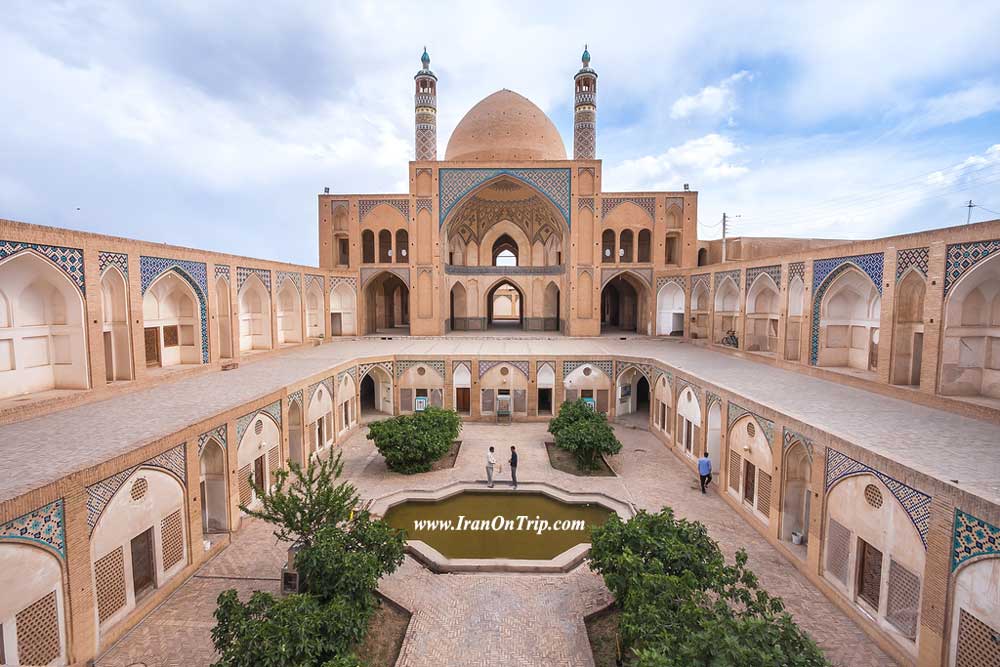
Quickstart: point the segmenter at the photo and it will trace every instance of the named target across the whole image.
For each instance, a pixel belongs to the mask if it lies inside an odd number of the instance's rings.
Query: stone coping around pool
[[[551,559],[449,559],[422,540],[407,540],[406,552],[434,573],[471,573],[494,572],[540,574],[565,573],[574,569],[586,559],[591,547],[590,543],[577,544]],[[508,487],[490,489],[481,482],[468,481],[458,481],[435,489],[401,490],[376,498],[369,509],[380,518],[393,506],[410,501],[440,501],[467,491],[483,493],[508,493],[512,490]],[[546,482],[527,482],[518,485],[518,493],[540,493],[568,504],[598,504],[614,512],[624,519],[631,519],[636,513],[636,508],[632,503],[620,500],[599,492],[578,493],[565,490]]]

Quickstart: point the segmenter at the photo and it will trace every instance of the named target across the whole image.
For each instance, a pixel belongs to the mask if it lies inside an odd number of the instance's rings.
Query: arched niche
[[[766,437],[762,426],[751,414],[746,414],[733,421],[728,430],[727,437],[729,473],[727,486],[730,494],[739,500],[745,510],[766,523],[770,520],[772,497],[777,491],[773,478],[774,470],[771,446]]]
[[[690,457],[694,457],[700,446],[701,440],[700,436],[702,424],[701,407],[698,397],[691,387],[683,387],[677,399],[676,411],[677,417],[677,427],[675,433],[677,445]]]
[[[246,507],[255,506],[258,502],[257,494],[250,483],[251,478],[259,488],[268,489],[273,482],[273,475],[280,466],[281,429],[277,422],[266,412],[258,412],[248,424],[240,440],[237,450],[237,483],[239,504]]]
[[[375,333],[381,330],[405,335],[409,331],[410,317],[410,289],[397,274],[386,271],[372,278],[364,285],[363,292],[365,319],[365,333]]]
[[[354,290],[348,283],[340,282],[331,289],[330,300],[331,336],[351,336],[356,335],[356,294]]]
[[[766,273],[761,273],[754,281],[748,292],[746,305],[747,317],[746,350],[751,351],[774,353],[778,348],[778,324],[780,308],[778,288],[771,276]]]
[[[951,597],[948,650],[949,665],[974,664],[985,656],[996,657],[1000,652],[995,639],[1000,635],[1000,597],[995,592],[1000,590],[1000,555],[977,559],[961,565],[954,575],[954,582]]]
[[[605,283],[601,291],[601,320],[602,330],[611,331],[632,331],[646,335],[649,331],[649,289],[645,282],[632,272],[626,271],[616,275]]]
[[[14,541],[0,540],[0,589],[4,594],[0,598],[0,626],[2,630],[3,664],[18,665],[34,665],[67,664],[67,638],[63,575],[61,563],[53,553],[44,548]]]
[[[450,295],[450,328],[454,331],[469,330],[469,321],[467,291],[462,281],[456,281],[451,290]]]
[[[208,438],[199,456],[200,488],[202,523],[202,529],[205,534],[227,532],[229,528],[228,513],[228,495],[226,481],[227,460],[224,446],[214,438]]]
[[[289,402],[288,413],[289,457],[290,462],[301,466],[305,464],[305,451],[303,433],[303,418],[301,400],[293,400]]]
[[[144,336],[146,355],[146,365],[165,367],[184,364],[198,364],[202,363],[201,314],[198,295],[188,281],[184,279],[175,271],[166,271],[147,288],[143,298]]]
[[[129,324],[129,315],[127,282],[121,271],[115,266],[110,266],[104,272],[101,278],[102,330],[102,341],[105,365],[105,378],[107,382],[132,380],[131,334]]]
[[[360,407],[362,416],[368,413],[375,413],[383,415],[393,415],[393,384],[391,375],[383,368],[379,366],[372,366],[362,377],[359,387]]]
[[[85,389],[89,387],[89,370],[86,343],[84,304],[81,292],[62,270],[33,251],[22,251],[0,261],[0,327],[0,398],[38,393],[55,389]]]
[[[323,310],[324,306],[324,297],[321,285],[322,280],[314,279],[306,290],[306,336],[310,338],[322,338],[324,334]]]
[[[811,508],[811,480],[812,460],[806,445],[800,440],[795,440],[784,452],[782,470],[783,479],[780,538],[787,542],[792,542],[794,533],[799,535],[800,545],[805,545],[808,539],[809,520]],[[805,547],[797,550],[797,555],[805,558]]]
[[[218,335],[220,354],[221,359],[233,358],[232,323],[231,290],[229,281],[225,277],[221,276],[216,279],[215,284],[218,313],[216,320],[216,330]]]
[[[871,474],[858,474],[839,479],[827,490],[823,554],[823,575],[836,591],[874,620],[877,626],[895,639],[902,648],[915,658],[917,646],[915,640],[919,625],[919,603],[926,557],[926,548],[909,514],[892,492],[879,478]],[[909,599],[909,604],[898,602]]]
[[[240,351],[245,352],[271,349],[272,344],[271,333],[271,303],[269,291],[257,274],[250,274],[245,281],[239,293]]]
[[[282,283],[277,295],[278,345],[293,344],[302,342],[301,307],[301,300],[299,292],[294,283],[291,279],[285,279]]]
[[[651,389],[649,379],[638,367],[632,366],[620,372],[616,385],[616,415],[638,414],[644,416],[648,420],[650,409]]]
[[[334,414],[334,403],[333,398],[325,385],[321,382],[315,388],[308,399],[306,417],[306,428],[310,435],[310,450],[313,452],[324,449],[333,444],[335,435]]]
[[[849,265],[834,277],[822,297],[819,309],[820,318],[817,365],[828,367],[841,367],[871,371],[876,370],[881,302],[881,296],[871,279],[859,269]]]
[[[961,277],[950,289],[946,298],[944,337],[942,348],[940,391],[946,395],[981,398],[990,401],[1000,399],[1000,267],[999,254],[981,261]]]
[[[665,433],[669,434],[673,432],[672,424],[673,422],[673,403],[672,388],[666,374],[661,374],[655,383],[653,390],[653,422],[654,426]]]
[[[918,271],[911,269],[905,273],[896,286],[894,302],[893,325],[893,346],[891,379],[893,384],[919,386],[922,363],[924,329],[923,314],[926,289],[926,281]]]
[[[169,473],[158,469],[140,467],[125,480],[109,501],[98,519],[90,539],[90,547],[94,573],[96,603],[94,611],[101,635],[128,615],[145,596],[164,585],[183,570],[189,559],[184,489],[179,480]]]
[[[719,400],[714,400],[709,403],[707,414],[706,449],[712,464],[712,469],[721,484],[721,480],[722,462],[721,458],[722,452],[722,431],[721,404]]]
[[[796,275],[789,279],[787,299],[787,315],[785,335],[785,359],[791,361],[798,361],[801,356],[801,348],[803,317],[805,302],[804,282],[800,276]]]
[[[657,335],[678,336],[684,335],[685,297],[684,291],[677,283],[670,282],[664,284],[657,293]]]
[[[595,364],[582,364],[563,377],[564,394],[565,401],[572,401],[582,398],[593,399],[596,403],[595,407],[599,412],[608,413],[610,406],[610,399],[613,388],[613,379]]]
[[[353,377],[350,373],[344,373],[341,376],[336,388],[337,412],[337,423],[339,427],[338,433],[341,433],[352,427],[357,421],[356,397],[357,393],[356,384]]]

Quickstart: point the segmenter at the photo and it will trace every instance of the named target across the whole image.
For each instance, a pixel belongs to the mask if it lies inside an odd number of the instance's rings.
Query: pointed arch
[[[949,289],[945,304],[944,338],[941,355],[940,389],[942,394],[967,397],[978,397],[989,400],[1000,399],[1000,268],[999,253],[981,261],[962,275]]]
[[[292,279],[285,279],[279,287],[277,297],[277,331],[279,345],[302,343],[302,305],[299,291]]]
[[[829,367],[846,367],[862,370],[876,370],[881,297],[878,287],[867,274],[852,262],[845,262],[827,276],[814,295],[814,317],[819,321],[818,334],[814,339],[814,365]]]
[[[0,398],[35,393],[55,389],[85,389],[89,387],[89,367],[87,353],[85,308],[82,294],[66,273],[47,258],[32,250],[23,250],[0,261],[0,281],[6,300],[4,336],[0,343],[0,371],[5,371],[0,378]]]
[[[357,299],[355,291],[352,286],[345,282],[339,282],[332,287],[330,297],[331,336],[352,336],[357,334]]]
[[[780,308],[778,286],[769,274],[765,272],[759,274],[751,285],[747,293],[746,310],[747,323],[746,338],[746,349],[750,351],[772,353],[778,351],[778,328]]]
[[[656,331],[657,335],[683,335],[684,329],[685,307],[685,296],[683,288],[674,282],[667,282],[662,285],[657,294],[657,326]]]
[[[321,278],[317,278],[308,283],[306,290],[306,337],[311,338],[322,338],[324,334],[323,325],[323,321],[324,297]]]
[[[3,603],[0,607],[0,625],[9,637],[17,637],[18,641],[4,644],[4,664],[67,664],[67,608],[64,596],[65,586],[63,567],[59,558],[47,548],[22,542],[0,541],[0,590],[4,591]],[[22,646],[22,636],[28,638]]]
[[[227,460],[224,447],[216,438],[211,437],[206,442],[199,455],[200,486],[202,525],[203,534],[222,532],[228,532],[228,495],[226,481]]]
[[[132,380],[131,333],[129,323],[128,287],[126,278],[118,266],[110,265],[101,276],[102,328],[105,368],[105,378],[107,382]]]
[[[269,291],[259,276],[255,273],[250,273],[238,293],[240,332],[240,350],[244,352],[255,350],[266,350],[272,348],[271,327],[271,299]]]
[[[164,367],[186,364],[201,364],[199,352],[202,348],[203,324],[201,318],[202,312],[199,306],[200,296],[190,281],[184,279],[184,273],[178,269],[166,270],[148,286],[143,297],[144,336],[146,352],[146,365]]]
[[[903,275],[901,280],[897,281],[893,303],[893,348],[891,360],[891,380],[893,384],[919,386],[920,382],[924,328],[923,315],[926,290],[926,281],[922,273],[912,266]]]

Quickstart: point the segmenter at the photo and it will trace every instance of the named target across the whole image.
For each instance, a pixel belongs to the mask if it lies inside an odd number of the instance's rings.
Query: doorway
[[[545,414],[552,415],[552,388],[538,388],[538,414]]]
[[[362,414],[368,411],[377,411],[378,407],[376,401],[376,390],[374,381],[371,375],[367,374],[362,380],[360,384],[360,399]]]
[[[134,595],[137,599],[143,592],[154,587],[155,583],[153,548],[153,529],[149,528],[132,539],[130,544]]]
[[[148,327],[144,329],[144,342],[146,361],[147,367],[161,366],[160,342],[159,335],[159,327]]]
[[[459,387],[455,389],[456,411],[462,414],[470,415],[471,407],[471,387]]]

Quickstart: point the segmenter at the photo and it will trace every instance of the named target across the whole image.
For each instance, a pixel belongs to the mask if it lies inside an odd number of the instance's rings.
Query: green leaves
[[[592,470],[596,468],[601,455],[617,454],[621,449],[621,444],[617,439],[605,416],[589,407],[584,400],[563,403],[557,416],[550,421],[548,431],[554,435],[556,446],[572,453],[582,467]]]
[[[275,525],[274,535],[281,541],[296,541],[307,545],[312,543],[317,532],[326,525],[348,522],[359,503],[359,496],[355,487],[347,481],[336,483],[343,473],[342,453],[338,452],[336,456],[324,459],[310,458],[305,468],[293,462],[289,463],[289,470],[278,470],[275,474],[275,483],[272,491],[257,486],[251,481],[256,495],[261,501],[261,509],[255,510],[241,505],[240,509],[250,515],[264,520]]]
[[[429,471],[433,463],[446,455],[461,429],[461,420],[456,411],[429,407],[423,411],[409,415],[403,415],[371,423],[367,437],[374,441],[376,447],[385,459],[389,469],[405,474],[410,474]]]
[[[747,552],[739,549],[732,565],[727,565],[718,546],[701,523],[675,518],[669,507],[656,514],[641,512],[627,523],[614,516],[592,532],[591,567],[602,575],[622,610],[620,625],[621,638],[633,657],[629,664],[639,667],[687,667],[691,665],[738,667],[777,665],[792,667],[824,667],[828,665],[819,648],[794,622],[784,610],[783,602],[760,588],[756,575],[747,568]]]

